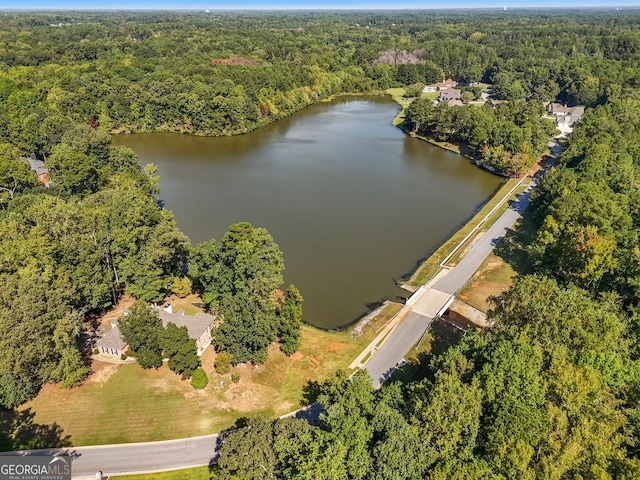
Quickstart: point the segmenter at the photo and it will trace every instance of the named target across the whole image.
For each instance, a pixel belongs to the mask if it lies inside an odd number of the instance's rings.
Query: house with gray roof
[[[116,320],[112,321],[112,322],[112,328],[108,331],[96,342],[95,347],[103,354],[117,356],[124,354],[128,347],[128,344],[123,339]]]
[[[461,90],[452,88],[447,89],[439,91],[441,92],[437,100],[440,102],[448,102],[452,100],[456,100],[461,101]]]
[[[554,102],[546,105],[547,114],[555,116],[558,128],[565,134],[571,132],[574,125],[580,121],[585,111],[585,106],[579,106],[569,107],[558,102]]]
[[[212,343],[212,338],[211,333],[216,317],[212,315],[201,313],[191,316],[185,315],[183,309],[176,313],[172,313],[170,306],[163,310],[156,308],[154,309],[162,321],[165,329],[170,322],[179,327],[186,327],[189,338],[196,341],[197,356],[201,356],[207,346]],[[127,350],[128,345],[124,340],[119,329],[116,321],[112,321],[112,328],[108,331],[95,343],[95,347],[102,353],[108,355],[120,356]],[[125,311],[126,316],[129,311]]]
[[[29,163],[30,165],[30,169],[35,172],[40,182],[46,185],[48,184],[48,170],[45,166],[45,162],[41,160],[37,159],[36,155],[33,153],[31,153],[28,158]]]
[[[206,348],[212,341],[211,331],[216,317],[212,315],[202,313],[198,313],[193,316],[189,316],[185,315],[183,310],[180,310],[176,313],[172,313],[170,306],[162,310],[157,310],[164,327],[166,328],[169,323],[172,323],[178,327],[186,326],[187,330],[190,339],[196,339],[197,352],[199,356],[203,353]]]

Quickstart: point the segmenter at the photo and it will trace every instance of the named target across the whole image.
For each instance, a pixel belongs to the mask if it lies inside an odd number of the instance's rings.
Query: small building
[[[30,169],[36,173],[38,180],[42,183],[46,185],[48,184],[48,170],[45,166],[45,162],[41,160],[38,160],[35,154],[31,153],[28,158],[29,163],[30,165]]]
[[[451,99],[446,102],[449,107],[458,106],[463,106],[463,102],[461,100],[457,99]]]
[[[116,320],[111,322],[112,328],[108,331],[99,339],[97,341],[95,345],[99,352],[103,354],[116,356],[119,357],[124,354],[128,347],[128,345],[123,339]]]
[[[450,88],[451,89],[441,90],[438,100],[440,102],[448,102],[452,100],[457,100],[461,101],[461,90]]]

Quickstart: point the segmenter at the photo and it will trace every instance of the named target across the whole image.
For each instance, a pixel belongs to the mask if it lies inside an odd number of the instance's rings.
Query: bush
[[[202,389],[206,387],[208,383],[208,378],[205,371],[199,367],[193,373],[191,377],[191,385],[196,389]]]
[[[240,380],[240,375],[237,373],[233,373],[231,377],[231,379],[233,383],[238,383]]]
[[[227,352],[221,352],[217,354],[217,356],[214,365],[215,371],[219,374],[223,375],[229,373],[233,359],[234,358],[232,354]]]
[[[98,355],[100,353],[98,348],[96,348],[93,350],[93,354],[95,355]]]
[[[127,355],[124,353],[122,353],[120,358],[122,359],[120,360],[124,360],[123,361],[127,359]]]
[[[406,98],[416,97],[420,97],[422,93],[422,91],[425,85],[421,83],[416,84],[410,85],[405,88],[405,92],[402,96]]]

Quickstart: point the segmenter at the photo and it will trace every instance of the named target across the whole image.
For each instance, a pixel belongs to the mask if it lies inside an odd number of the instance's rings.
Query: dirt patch
[[[117,364],[106,363],[93,360],[91,364],[91,370],[92,372],[85,382],[89,382],[103,384],[108,381],[111,376],[119,369]]]
[[[505,262],[501,260],[495,260],[497,261],[492,261],[488,262],[486,266],[486,270],[492,270],[501,267]]]
[[[296,351],[291,357],[292,360],[294,361],[298,361],[304,358],[304,356],[300,351]]]
[[[330,352],[334,352],[339,351],[343,349],[343,345],[337,342],[331,342],[327,348],[327,351]]]
[[[237,383],[232,383],[224,395],[230,406],[234,409],[243,412],[249,412],[263,409],[267,405],[272,405],[274,400],[278,395],[277,389],[263,385],[257,384],[250,381],[250,379],[241,376],[241,380]]]
[[[111,330],[111,321],[116,320],[124,315],[125,310],[129,309],[136,301],[134,297],[130,296],[123,296],[117,304],[110,310],[98,319],[98,323],[107,330]]]

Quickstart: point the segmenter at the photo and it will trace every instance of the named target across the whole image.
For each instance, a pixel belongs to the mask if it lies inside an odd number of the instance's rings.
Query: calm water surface
[[[487,200],[500,184],[500,179],[471,165],[466,159],[405,135],[390,124],[399,107],[387,98],[338,99],[314,106],[300,113],[247,135],[221,138],[202,138],[171,134],[141,134],[115,136],[114,143],[128,146],[136,151],[142,164],[155,163],[159,168],[161,195],[166,207],[174,212],[178,227],[195,243],[214,238],[218,241],[233,223],[244,221],[267,228],[285,254],[285,284],[294,283],[304,296],[304,320],[322,328],[335,328],[349,324],[367,311],[368,305],[385,297],[402,294],[393,281],[413,270],[420,259],[428,255]]]

